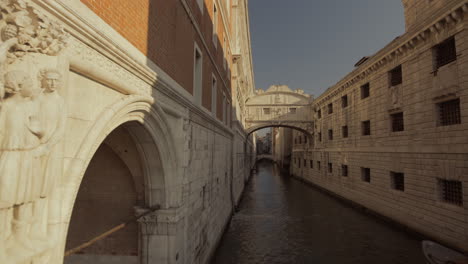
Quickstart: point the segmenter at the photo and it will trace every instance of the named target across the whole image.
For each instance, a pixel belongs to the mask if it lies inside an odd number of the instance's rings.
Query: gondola
[[[428,264],[468,264],[468,256],[465,255],[434,242],[426,240],[422,242],[422,248]]]

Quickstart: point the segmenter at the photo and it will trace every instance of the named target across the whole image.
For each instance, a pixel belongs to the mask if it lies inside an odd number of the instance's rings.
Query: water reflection
[[[246,191],[240,206],[240,210],[233,218],[229,228],[224,236],[213,260],[213,264],[287,263],[348,264],[412,264],[425,263],[420,248],[420,241],[415,238],[340,202],[298,181],[281,174],[274,165],[268,162],[263,162],[258,165],[258,173],[252,180]]]

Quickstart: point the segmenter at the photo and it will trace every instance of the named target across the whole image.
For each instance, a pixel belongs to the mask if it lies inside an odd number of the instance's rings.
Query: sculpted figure
[[[34,169],[38,167],[38,161],[35,155],[35,151],[40,145],[43,134],[38,117],[34,114],[38,113],[38,106],[33,97],[34,93],[32,81],[28,75],[21,71],[11,71],[6,74],[4,78],[5,95],[0,107],[0,213],[0,226],[2,230],[2,236],[0,241],[0,258],[6,254],[1,249],[12,247],[12,243],[20,244],[14,248],[30,248],[29,237],[30,222],[32,213],[32,202],[39,198],[40,193],[33,190],[35,173]]]
[[[393,87],[390,87],[391,98],[391,102],[393,107],[397,107],[399,103],[399,97],[397,87],[391,86]]]

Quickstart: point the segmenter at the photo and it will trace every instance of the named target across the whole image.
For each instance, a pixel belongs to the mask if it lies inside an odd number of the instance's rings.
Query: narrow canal
[[[421,264],[425,263],[419,240],[405,233],[374,217],[370,216],[302,183],[283,174],[270,162],[260,162],[258,166],[258,171],[247,188],[240,206],[239,212],[235,214],[229,227],[222,240],[213,260],[213,264],[227,264],[231,263],[242,264],[266,263],[271,264],[281,263],[306,264]]]

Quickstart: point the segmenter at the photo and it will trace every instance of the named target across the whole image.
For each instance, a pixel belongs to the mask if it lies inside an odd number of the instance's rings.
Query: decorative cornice
[[[463,20],[468,10],[468,3],[464,3],[449,10],[442,15],[436,18],[434,22],[420,30],[411,31],[406,33],[386,46],[375,55],[370,58],[359,67],[354,70],[342,79],[335,85],[330,88],[317,98],[314,104],[321,107],[324,103],[343,91],[347,88],[365,79],[382,68],[390,64],[399,57],[406,56],[407,54],[418,46],[421,45],[432,36],[436,35],[450,27],[454,27]]]

